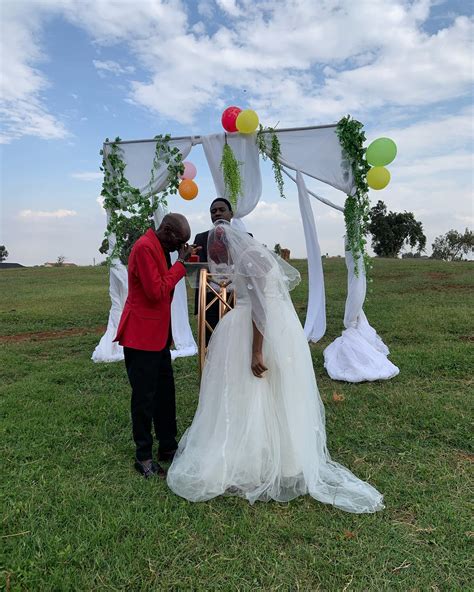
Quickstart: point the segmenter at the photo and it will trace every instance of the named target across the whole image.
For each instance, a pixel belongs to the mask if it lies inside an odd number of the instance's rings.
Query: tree
[[[392,257],[396,258],[405,244],[413,248],[417,247],[417,252],[419,253],[425,250],[426,242],[426,237],[423,232],[423,228],[422,223],[416,220],[413,213],[409,212],[387,212],[387,208],[383,201],[378,201],[376,205],[370,210],[370,222],[368,227],[369,231],[372,235],[372,247],[377,255],[383,257]]]
[[[279,257],[281,253],[281,246],[278,242],[274,247],[274,251]]]
[[[467,228],[466,227],[464,234],[462,234],[455,230],[449,230],[446,234],[436,237],[432,245],[433,252],[431,257],[434,259],[439,259],[447,261],[463,260],[463,255],[474,252],[474,233]]]
[[[5,261],[8,257],[9,254],[5,246],[6,245],[0,245],[0,262],[1,262]]]
[[[56,262],[54,265],[58,267],[62,267],[64,264],[66,257],[63,255],[59,255]]]

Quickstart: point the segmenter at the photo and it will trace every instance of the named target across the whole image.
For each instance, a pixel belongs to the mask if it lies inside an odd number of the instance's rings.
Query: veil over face
[[[224,220],[218,220],[209,232],[208,239],[208,263],[211,273],[216,272],[219,265],[219,274],[226,269],[229,275],[234,276],[263,278],[272,270],[279,272],[287,290],[291,290],[299,284],[301,280],[300,273],[293,267],[248,234],[235,229],[230,223]]]
[[[300,275],[298,271],[249,235],[234,228],[227,221],[219,220],[209,232],[208,243],[208,263],[210,272],[217,276],[225,276],[233,282],[237,291],[237,297],[245,291],[252,304],[252,320],[263,334],[268,320],[267,316],[266,295],[270,289],[273,294],[278,293],[281,298],[289,299],[288,292],[300,282]]]

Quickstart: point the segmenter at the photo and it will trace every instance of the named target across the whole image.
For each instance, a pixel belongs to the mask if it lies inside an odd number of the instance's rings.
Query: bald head
[[[171,252],[178,250],[186,243],[189,241],[191,234],[191,230],[188,221],[183,215],[176,213],[170,213],[165,215],[156,233],[163,247],[166,251]]]
[[[160,225],[160,229],[164,225],[169,225],[173,229],[180,231],[184,234],[188,235],[186,242],[190,239],[191,230],[188,222],[184,215],[177,213],[170,213],[165,215]]]

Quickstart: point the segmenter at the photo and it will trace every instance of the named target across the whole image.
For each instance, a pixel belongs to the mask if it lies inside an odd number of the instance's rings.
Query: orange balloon
[[[186,200],[193,200],[198,194],[198,187],[196,183],[192,180],[188,179],[181,180],[179,187],[179,193],[182,198]]]

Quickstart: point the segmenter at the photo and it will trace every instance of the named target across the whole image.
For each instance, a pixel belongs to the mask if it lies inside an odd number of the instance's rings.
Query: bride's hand
[[[253,352],[252,355],[251,369],[255,377],[261,378],[264,372],[268,370],[268,369],[265,365],[263,360],[263,356],[261,352]]]

